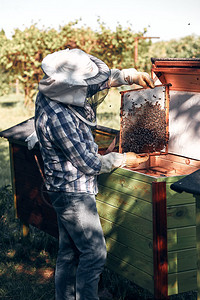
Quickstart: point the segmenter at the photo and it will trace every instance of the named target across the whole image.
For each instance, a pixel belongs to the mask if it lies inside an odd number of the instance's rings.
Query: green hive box
[[[97,197],[97,203],[107,241],[108,251],[108,266],[153,293],[156,299],[164,299],[171,295],[196,289],[197,285],[196,234],[196,203],[192,195],[185,193],[180,194],[170,190],[170,185],[186,175],[191,173],[200,168],[200,155],[198,146],[200,142],[200,136],[197,129],[200,123],[200,113],[193,108],[200,104],[200,94],[195,92],[170,91],[168,86],[158,86],[153,90],[130,90],[122,92],[120,142],[119,146],[120,152],[137,151],[141,152],[150,149],[150,157],[149,161],[135,169],[120,168],[111,174],[99,176],[99,193]],[[145,110],[147,106],[150,113],[151,106],[145,104],[151,101],[156,108],[167,112],[163,116],[165,123],[165,130],[159,127],[164,124],[163,119],[156,124],[156,118]],[[138,138],[136,133],[140,132],[139,150],[133,142]],[[143,137],[143,133],[148,134],[149,138]],[[135,107],[132,115],[131,107]],[[155,126],[151,127],[154,121]],[[135,116],[138,112],[139,117]]]

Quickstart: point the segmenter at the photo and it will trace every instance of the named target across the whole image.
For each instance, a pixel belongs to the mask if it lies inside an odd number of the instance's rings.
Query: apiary
[[[94,134],[100,153],[104,154],[111,143],[119,137],[118,145],[113,144],[112,151],[144,153],[149,153],[149,160],[136,168],[119,168],[108,174],[103,174],[98,177],[99,191],[97,198],[97,206],[105,236],[108,251],[107,266],[113,270],[154,294],[155,299],[166,299],[171,295],[197,289],[196,238],[196,206],[195,199],[192,195],[185,192],[180,194],[170,188],[171,184],[200,168],[200,153],[198,149],[200,141],[200,109],[200,90],[198,78],[200,71],[200,61],[194,60],[153,59],[152,71],[160,80],[154,89],[145,89],[129,90],[121,92],[121,118],[120,131],[98,126]],[[58,236],[56,215],[50,204],[45,190],[43,178],[43,164],[40,152],[37,146],[32,150],[28,150],[25,139],[34,129],[34,120],[30,119],[0,133],[2,137],[7,138],[9,142],[11,167],[16,213],[24,225],[24,232],[30,224],[56,237]]]

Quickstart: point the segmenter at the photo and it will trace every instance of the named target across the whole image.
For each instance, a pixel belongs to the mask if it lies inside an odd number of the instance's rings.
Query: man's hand
[[[124,153],[125,159],[125,166],[130,168],[134,168],[139,166],[141,163],[145,162],[149,159],[149,155],[147,154],[137,154],[133,152],[126,152],[128,153]]]
[[[144,72],[137,72],[139,73],[134,76],[136,77],[132,79],[136,81],[134,83],[139,85],[145,88],[147,87],[154,88],[155,86],[152,79],[151,78],[148,73]]]
[[[100,159],[101,163],[101,169],[99,174],[106,173],[108,173],[115,169],[119,167],[126,167],[133,168],[138,167],[141,163],[145,162],[149,159],[149,155],[147,154],[136,154],[133,152],[123,153],[125,154],[115,152],[111,152],[111,153],[104,155],[99,155],[98,153],[98,158]]]
[[[124,78],[130,85],[135,84],[139,85],[145,88],[150,87],[150,88],[154,88],[155,86],[153,82],[153,81],[148,73],[144,72],[137,72],[135,69],[131,68],[129,69],[125,69],[123,70],[124,74]]]

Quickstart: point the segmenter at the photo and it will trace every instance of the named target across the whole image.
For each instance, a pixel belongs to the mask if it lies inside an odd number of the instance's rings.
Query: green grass
[[[7,141],[0,138],[0,300],[54,300],[54,271],[57,253],[58,241],[47,234],[31,226],[29,234],[26,238],[22,237],[21,225],[19,220],[15,218],[11,186],[9,154]],[[153,296],[143,289],[105,268],[100,281],[100,300],[142,300],[153,299]],[[33,116],[34,114],[34,106],[26,109],[23,104],[24,99],[23,95],[17,95],[13,94],[5,97],[0,97],[0,131],[15,125]],[[98,113],[98,124],[112,128],[119,129],[120,118],[119,115],[121,100],[120,94],[117,90],[113,90],[109,95],[106,101],[99,106]],[[196,300],[196,294],[193,290],[192,292],[171,296],[170,299],[185,300]]]
[[[101,125],[107,127],[113,128],[119,130],[120,126],[120,112],[121,100],[121,96],[118,90],[116,89],[111,89],[109,93],[105,100],[102,104],[100,104],[97,110],[97,121],[98,125]]]

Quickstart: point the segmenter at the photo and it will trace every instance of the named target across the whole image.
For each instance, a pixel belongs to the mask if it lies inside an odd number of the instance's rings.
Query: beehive
[[[118,169],[110,175],[101,175],[99,179],[100,191],[97,197],[97,203],[106,237],[109,252],[108,257],[108,265],[116,271],[132,280],[141,286],[146,288],[154,294],[156,299],[164,299],[170,295],[196,289],[196,275],[197,271],[196,264],[196,208],[195,199],[187,193],[179,194],[169,189],[172,183],[200,168],[200,155],[193,145],[200,143],[200,136],[195,132],[197,140],[194,141],[194,129],[198,127],[200,116],[196,111],[195,118],[191,118],[189,132],[187,121],[194,111],[193,105],[200,105],[200,96],[197,92],[169,91],[169,86],[159,86],[152,90],[130,90],[122,92],[122,104],[120,138],[120,152],[132,151],[137,152],[150,152],[150,157],[149,161],[135,169]],[[182,106],[186,106],[183,114],[179,113]],[[140,130],[141,140],[138,139],[138,131]],[[142,136],[145,132],[149,137]],[[157,120],[158,124],[153,125]]]

